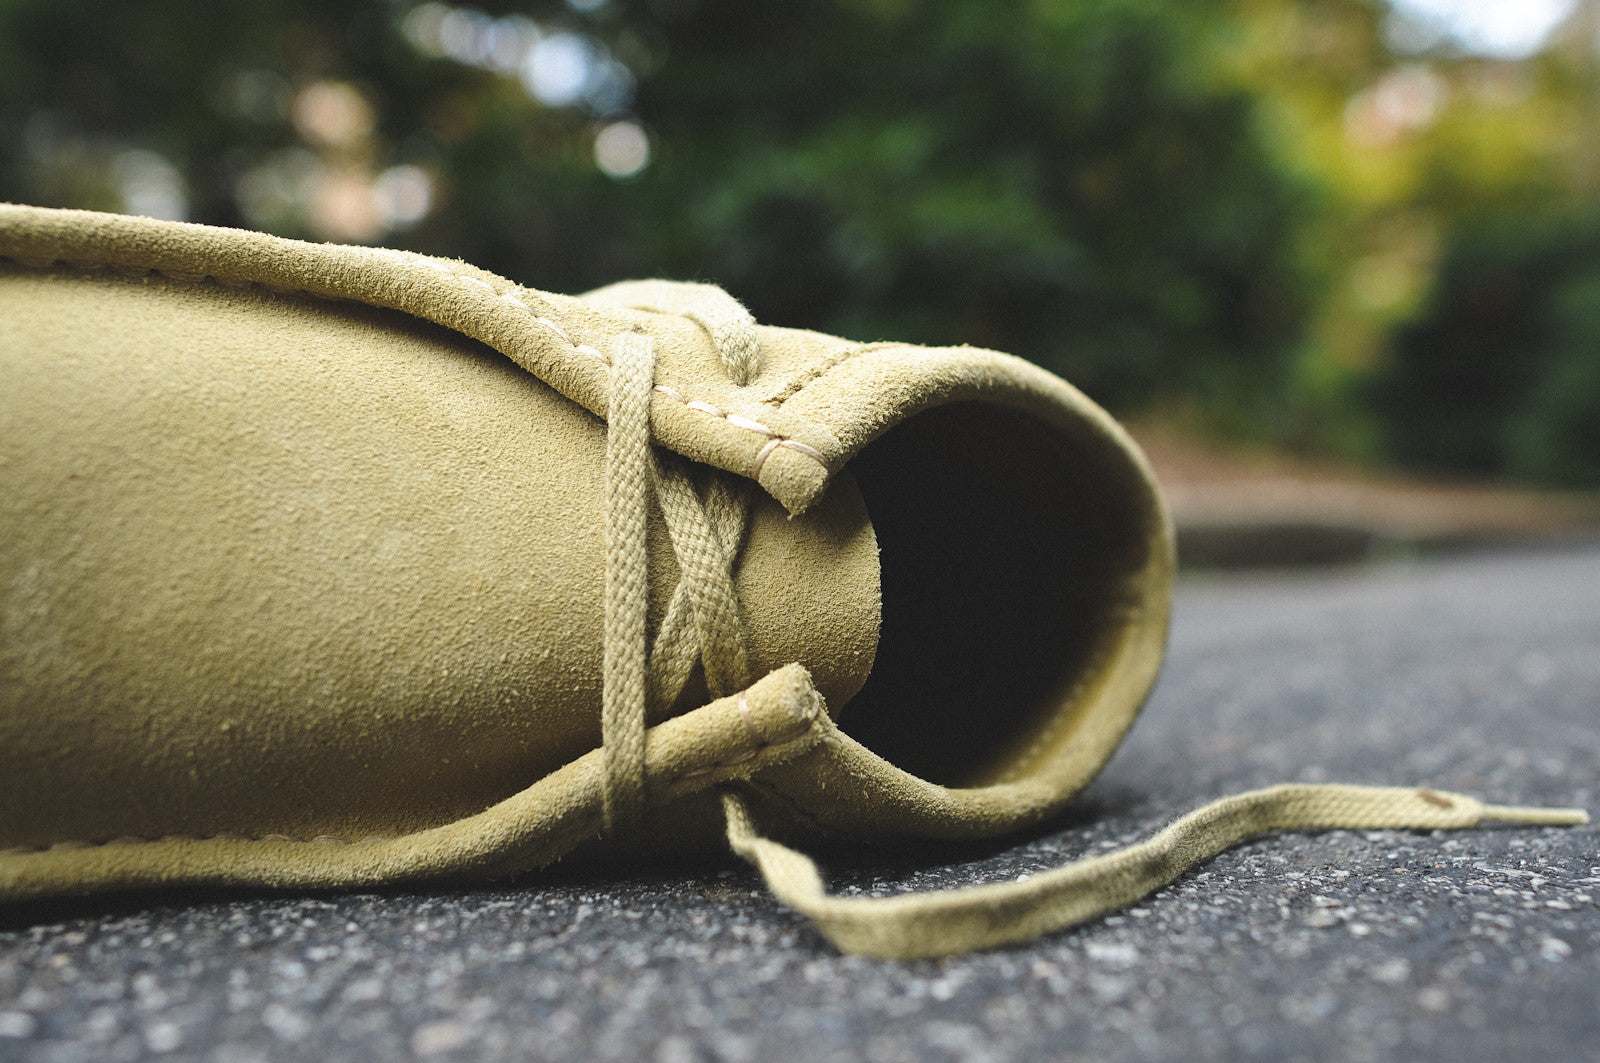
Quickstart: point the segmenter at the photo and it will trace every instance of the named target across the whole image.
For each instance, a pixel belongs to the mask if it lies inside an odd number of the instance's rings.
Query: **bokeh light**
[[[1348,139],[1357,146],[1372,149],[1390,146],[1409,134],[1427,130],[1439,116],[1448,96],[1449,87],[1442,78],[1425,66],[1409,64],[1384,74],[1373,86],[1352,97],[1345,108],[1345,128]]]
[[[127,213],[171,220],[185,220],[188,216],[189,205],[182,175],[172,163],[157,153],[143,149],[131,149],[117,155],[112,164],[112,179],[122,199],[124,209]]]
[[[1389,0],[1400,23],[1390,29],[1392,42],[1417,52],[1447,42],[1470,54],[1508,60],[1523,59],[1539,51],[1558,27],[1575,13],[1577,0]]]
[[[620,179],[636,175],[649,164],[651,151],[648,135],[637,123],[630,121],[618,121],[603,127],[596,135],[594,146],[594,158],[599,169],[609,177]]]
[[[581,100],[595,73],[596,58],[593,46],[581,37],[570,33],[559,33],[539,41],[529,52],[521,71],[522,82],[532,96],[549,107],[570,107]]]
[[[544,107],[558,110],[578,108],[602,120],[626,115],[632,107],[638,82],[634,72],[592,35],[574,27],[546,27],[523,15],[494,16],[475,8],[428,1],[409,10],[400,21],[401,32],[418,53],[429,58],[447,60],[515,78],[527,95]],[[567,4],[576,14],[593,14],[606,6],[603,0]]]
[[[328,81],[316,81],[300,90],[294,97],[290,107],[290,116],[295,129],[304,140],[311,144],[336,149],[352,149],[372,134],[375,123],[375,114],[371,105],[357,88],[347,83]]]

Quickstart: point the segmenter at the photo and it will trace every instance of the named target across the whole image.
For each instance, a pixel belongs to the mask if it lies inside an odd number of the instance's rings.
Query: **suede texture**
[[[1142,457],[1111,419],[1066,383],[1022,361],[989,351],[861,344],[796,330],[760,328],[759,366],[745,385],[733,384],[702,325],[677,313],[536,292],[456,262],[135,218],[0,205],[0,899],[184,882],[315,887],[512,874],[577,851],[610,856],[713,842],[723,830],[715,787],[743,786],[781,832],[803,838],[977,837],[1010,831],[1058,811],[1102,766],[1134,718],[1160,666],[1173,570],[1171,528]],[[749,480],[756,500],[734,580],[758,682],[742,697],[711,701],[697,678],[648,732],[649,815],[636,831],[605,838],[599,812],[600,641],[604,563],[606,343],[632,329],[655,336],[661,352],[651,415],[657,445]],[[677,580],[674,554],[657,513],[650,535],[652,631]]]

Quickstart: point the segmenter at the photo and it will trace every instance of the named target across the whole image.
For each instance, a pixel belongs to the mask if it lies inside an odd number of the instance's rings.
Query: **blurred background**
[[[1016,352],[1062,374],[1139,427],[1160,459],[1182,439],[1436,477],[1594,489],[1600,472],[1600,0],[808,0],[540,0],[462,3],[365,0],[0,0],[0,198],[242,226],[316,240],[381,243],[469,260],[535,287],[574,292],[629,276],[661,275],[721,282],[767,323],[934,344],[969,343]]]

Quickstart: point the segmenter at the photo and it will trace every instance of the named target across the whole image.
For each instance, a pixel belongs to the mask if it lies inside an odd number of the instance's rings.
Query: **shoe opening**
[[[882,628],[876,663],[866,685],[840,716],[844,731],[904,771],[941,785],[971,787],[1020,779],[1069,742],[1088,717],[1106,708],[1116,719],[1095,721],[1098,731],[1114,731],[1101,756],[1107,756],[1142,700],[1143,691],[1117,691],[1127,705],[1092,706],[1106,668],[1133,636],[1130,626],[1151,622],[1137,608],[1153,568],[1165,568],[1159,517],[1150,487],[1120,444],[1091,423],[1052,425],[1013,407],[961,402],[924,411],[871,444],[851,463],[878,537],[882,585]]]

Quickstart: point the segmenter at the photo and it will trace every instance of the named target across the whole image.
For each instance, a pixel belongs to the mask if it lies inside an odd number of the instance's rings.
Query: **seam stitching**
[[[34,855],[47,852],[58,852],[111,847],[128,847],[166,843],[214,841],[291,843],[296,844],[345,845],[403,840],[414,835],[373,835],[354,840],[321,834],[305,840],[276,833],[253,837],[226,830],[210,836],[170,834],[155,838],[123,836],[96,842],[70,840],[57,842],[44,846],[23,846],[0,849],[0,857]],[[746,748],[709,766],[685,771],[667,777],[659,786],[670,786],[687,779],[712,774],[750,761],[769,748],[796,742],[813,728],[821,713],[821,698],[813,696],[808,709],[794,727],[770,739],[761,739],[753,729],[745,696],[740,694],[739,714],[749,736]]]
[[[845,362],[870,351],[903,345],[890,343],[877,342],[850,345],[825,358],[819,363],[801,373],[770,394],[765,401],[779,408],[811,384]]]
[[[704,400],[686,398],[682,393],[666,385],[655,385],[654,390],[695,411],[724,420],[735,427],[765,436],[769,440],[752,461],[749,477],[759,482],[759,473],[775,446],[781,446],[811,458],[827,471],[827,461],[819,451],[797,440],[784,436],[759,421],[723,410]],[[609,368],[613,366],[611,359],[591,345],[577,343],[561,325],[540,313],[512,291],[501,292],[483,280],[460,273],[441,263],[426,257],[401,254],[404,260],[421,264],[445,276],[489,291],[503,301],[527,314],[577,352],[598,360]]]
[[[89,271],[107,269],[125,276],[135,277],[156,274],[184,283],[213,282],[229,288],[258,288],[280,295],[302,295],[324,300],[336,299],[370,305],[361,300],[257,281],[244,281],[208,274],[131,266],[88,260],[58,259],[0,255],[0,261],[10,261],[27,268],[48,269],[63,266]],[[784,436],[757,420],[723,410],[707,401],[687,399],[680,391],[665,385],[655,385],[654,390],[697,412],[723,420],[737,428],[767,437],[768,441],[752,461],[749,477],[759,482],[759,472],[776,446],[808,456],[828,471],[827,459],[820,451],[798,440]],[[423,257],[397,253],[404,261],[423,265],[455,280],[486,290],[504,302],[522,311],[576,352],[588,356],[611,368],[611,359],[592,345],[577,343],[561,325],[538,311],[512,292],[500,292],[483,280],[458,273],[444,265]]]
[[[808,708],[794,727],[771,739],[762,739],[754,729],[745,696],[742,692],[739,699],[739,714],[751,741],[749,746],[738,754],[724,759],[708,767],[687,771],[671,779],[669,783],[712,773],[741,764],[753,759],[766,749],[791,743],[806,735],[814,726],[821,712],[821,700],[819,696],[812,697]]]

